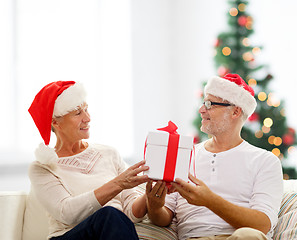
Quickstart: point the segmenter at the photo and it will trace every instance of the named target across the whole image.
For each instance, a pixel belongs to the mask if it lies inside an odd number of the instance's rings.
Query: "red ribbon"
[[[165,167],[163,176],[163,180],[167,182],[171,182],[174,181],[175,170],[176,166],[177,156],[178,151],[179,139],[180,135],[177,132],[177,127],[173,122],[169,121],[167,126],[166,127],[157,129],[158,130],[165,131],[169,133],[168,147],[166,156]]]

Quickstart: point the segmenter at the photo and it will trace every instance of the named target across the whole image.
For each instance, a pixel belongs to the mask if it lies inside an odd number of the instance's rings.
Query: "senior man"
[[[178,192],[167,194],[166,184],[159,180],[153,187],[152,180],[146,186],[148,214],[153,223],[160,226],[168,226],[174,217],[176,218],[179,239],[226,239],[230,240],[237,239],[272,239],[273,229],[277,221],[283,191],[282,171],[280,160],[270,152],[256,147],[241,138],[241,130],[246,120],[254,111],[256,107],[256,101],[254,97],[254,91],[238,74],[228,74],[223,77],[214,77],[209,80],[204,90],[204,102],[199,111],[202,118],[201,130],[211,136],[211,138],[195,146],[195,163],[192,167],[189,177],[192,183],[188,183],[180,179],[176,179],[172,184]]]

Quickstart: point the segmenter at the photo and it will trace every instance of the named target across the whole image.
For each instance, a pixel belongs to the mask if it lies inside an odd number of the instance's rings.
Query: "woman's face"
[[[82,105],[78,107],[78,109],[71,112],[59,118],[56,118],[56,122],[57,126],[54,128],[57,130],[64,141],[68,141],[73,142],[89,138],[89,128],[90,116],[88,112],[88,106],[85,102]]]

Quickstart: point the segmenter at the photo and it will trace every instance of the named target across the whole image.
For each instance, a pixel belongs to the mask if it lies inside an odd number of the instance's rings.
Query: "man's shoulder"
[[[252,159],[256,159],[257,161],[264,162],[268,161],[271,162],[279,162],[279,158],[270,151],[267,150],[256,146],[251,144],[246,141],[244,141],[244,145],[242,149],[243,150],[245,155],[249,157],[248,158]]]
[[[249,142],[245,141],[243,143],[243,148],[241,148],[245,151],[251,152],[254,153],[264,154],[276,156],[273,153],[267,150],[251,144]]]

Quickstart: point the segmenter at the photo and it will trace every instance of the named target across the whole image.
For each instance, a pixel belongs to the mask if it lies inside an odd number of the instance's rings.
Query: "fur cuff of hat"
[[[54,108],[53,113],[54,116],[62,116],[74,110],[86,101],[86,93],[84,88],[82,84],[78,82],[68,88],[60,95],[56,99]]]
[[[243,112],[249,116],[255,111],[257,104],[255,99],[251,94],[251,93],[244,89],[243,86],[239,86],[235,83],[222,78],[218,77],[215,76],[209,80],[204,90],[205,94],[210,94],[214,96],[219,97],[241,108],[242,108]]]

